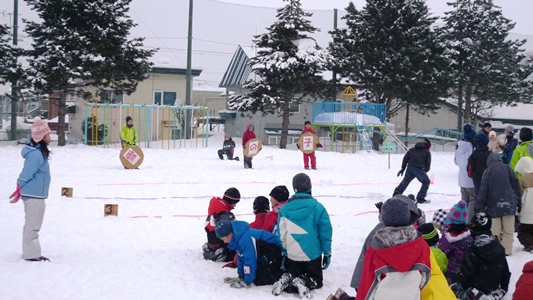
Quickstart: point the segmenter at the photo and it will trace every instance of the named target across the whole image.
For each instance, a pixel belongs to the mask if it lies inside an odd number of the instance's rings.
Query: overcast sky
[[[194,0],[193,51],[192,67],[203,70],[200,77],[195,78],[195,89],[218,90],[218,86],[238,45],[251,46],[253,36],[264,32],[275,20],[275,9],[288,4],[281,0]],[[184,68],[186,66],[187,32],[189,0],[132,0],[130,14],[136,26],[131,31],[132,37],[145,37],[144,45],[149,48],[160,49],[152,59],[157,65],[164,64],[170,67]],[[312,24],[322,30],[313,36],[322,47],[326,47],[332,39],[328,32],[333,29],[333,15],[332,10],[336,8],[342,11],[348,6],[349,0],[301,0],[303,8],[313,13]],[[533,35],[533,19],[531,15],[533,8],[533,0],[494,0],[495,4],[502,7],[504,16],[517,23],[513,33]],[[37,14],[29,9],[24,0],[19,0],[19,46],[26,48],[31,47],[31,41],[22,30],[24,26],[22,19],[38,20]],[[14,0],[0,0],[0,24],[12,25],[13,8]],[[453,0],[427,0],[430,11],[437,16],[442,16],[449,8],[446,3]],[[361,8],[366,4],[366,0],[353,0],[356,7]],[[531,41],[524,48],[533,50],[533,41]],[[514,39],[529,38],[514,35]],[[4,89],[0,85],[0,93]],[[338,17],[343,16],[341,11]]]
[[[512,32],[533,35],[533,0],[494,0],[494,3],[502,8],[504,16],[516,22],[516,27]],[[336,8],[343,11],[347,6],[350,1],[346,0],[300,0],[304,9],[313,10],[330,10]],[[213,1],[223,2],[268,7],[272,7],[276,8],[284,6],[287,2],[280,0],[210,0]],[[454,0],[426,0],[431,12],[438,16],[443,16],[445,11],[450,10],[446,2],[451,2]],[[364,0],[353,0],[352,2],[359,8],[363,7],[367,2]]]

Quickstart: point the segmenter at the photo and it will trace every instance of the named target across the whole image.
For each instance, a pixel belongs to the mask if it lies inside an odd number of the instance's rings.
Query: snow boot
[[[233,160],[238,161],[240,160],[239,157],[235,157],[234,159],[233,157]]]
[[[423,198],[417,198],[416,200],[418,204],[427,204],[431,203],[431,200],[430,200]]]
[[[339,288],[334,295],[334,297],[338,300],[349,300],[350,298],[350,297],[343,289]]]
[[[309,299],[311,298],[311,294],[309,289],[305,284],[304,280],[300,277],[295,277],[297,278],[293,278],[292,283],[293,286],[296,287],[301,298],[305,298]]]
[[[292,275],[289,273],[284,273],[280,278],[280,279],[273,284],[272,294],[276,296],[280,295],[291,283],[292,279]]]
[[[392,197],[394,197],[394,196],[402,194],[403,193],[398,190],[396,188],[393,192]]]
[[[40,257],[31,259],[25,259],[26,261],[35,262],[39,262],[44,261],[48,262],[50,261],[47,257],[41,256]]]

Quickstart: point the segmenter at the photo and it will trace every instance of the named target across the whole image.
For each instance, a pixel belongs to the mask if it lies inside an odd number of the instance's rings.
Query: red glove
[[[17,185],[17,186],[16,190],[9,196],[10,200],[11,198],[10,203],[16,203],[20,200],[21,196],[21,189],[22,187]]]
[[[317,148],[322,148],[323,147],[321,143],[318,143],[317,146]]]

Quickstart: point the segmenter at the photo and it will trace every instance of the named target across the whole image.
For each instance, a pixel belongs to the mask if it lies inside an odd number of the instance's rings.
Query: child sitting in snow
[[[438,246],[446,255],[448,259],[448,268],[445,274],[449,281],[453,279],[451,275],[453,272],[461,266],[464,251],[472,241],[472,237],[470,235],[470,231],[466,225],[467,219],[467,205],[465,201],[461,200],[451,208],[447,215],[445,223],[446,227],[443,236],[440,240]]]
[[[250,228],[247,222],[241,221],[233,221],[223,220],[216,223],[215,232],[217,237],[228,244],[228,248],[239,253],[238,258],[237,278],[228,277],[224,279],[224,283],[229,283],[232,288],[248,288],[253,283],[259,286],[272,284],[277,281],[283,272],[281,268],[282,263],[281,246],[278,237],[272,233],[261,230]]]
[[[355,299],[396,299],[400,294],[403,300],[421,300],[421,290],[428,282],[431,274],[430,255],[430,248],[412,225],[409,207],[407,202],[394,196],[386,201],[381,208],[381,216],[384,227],[377,231],[372,239],[371,245],[366,251],[361,281]]]
[[[273,209],[267,213],[265,217],[265,220],[260,229],[277,234],[278,232],[277,228],[278,216],[279,212],[287,201],[290,195],[288,190],[286,186],[282,185],[273,188],[269,194],[270,198],[270,203]]]
[[[523,273],[520,277],[516,283],[516,287],[513,296],[513,300],[531,300],[531,291],[533,291],[533,261],[529,261],[524,265],[523,269]]]
[[[474,238],[471,243],[465,250],[461,266],[453,274],[455,282],[451,287],[459,299],[485,299],[498,300],[503,298],[507,291],[511,274],[509,270],[505,254],[505,250],[496,237],[491,234],[491,216],[483,210],[474,215],[470,222],[471,233]]]
[[[253,212],[255,216],[255,220],[251,223],[249,224],[250,228],[261,229],[265,221],[267,214],[270,210],[269,202],[268,198],[267,198],[263,196],[259,196],[257,197],[256,197],[253,203]]]
[[[435,257],[440,269],[443,273],[447,271],[448,265],[448,259],[444,253],[437,246],[439,240],[439,236],[435,227],[432,223],[426,223],[418,226],[418,231],[422,234],[425,241],[430,247],[430,249]]]
[[[520,159],[516,165],[515,170],[521,174],[522,176],[519,181],[522,193],[522,207],[520,212],[519,210],[520,223],[517,236],[520,242],[524,246],[524,250],[533,253],[533,158],[525,156]]]
[[[205,228],[207,235],[207,242],[202,246],[204,259],[221,262],[227,262],[233,260],[235,252],[228,249],[226,244],[215,235],[215,226],[218,221],[223,220],[234,220],[235,217],[231,211],[240,200],[240,193],[236,188],[232,187],[226,190],[222,198],[217,197],[213,197],[210,201],[208,209],[208,215],[206,219]]]
[[[283,292],[297,292],[302,297],[311,298],[310,290],[323,287],[323,270],[328,269],[331,259],[332,227],[328,213],[322,204],[312,197],[312,185],[310,177],[302,172],[293,177],[293,188],[295,193],[287,202],[279,212],[278,235],[282,244],[285,257],[284,266],[286,271],[273,286],[272,293],[277,296]]]

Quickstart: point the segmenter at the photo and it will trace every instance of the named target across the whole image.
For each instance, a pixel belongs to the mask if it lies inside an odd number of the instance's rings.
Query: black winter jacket
[[[511,215],[515,215],[517,207],[521,207],[521,190],[519,181],[513,169],[504,163],[498,154],[492,152],[487,160],[487,168],[484,172],[480,188],[477,194],[477,198],[475,202],[475,212],[486,210],[492,218],[497,218]]]
[[[468,164],[467,168],[468,174],[473,180],[475,188],[476,193],[478,192],[481,184],[483,173],[487,167],[487,159],[491,152],[489,151],[487,146],[481,146],[476,148],[475,148],[468,160]]]
[[[476,235],[473,231],[474,239],[471,243],[465,250],[462,260],[462,265],[453,275],[456,281],[465,289],[472,287],[476,288],[485,294],[491,293],[500,287],[506,291],[508,290],[509,283],[511,275],[505,255],[505,250],[498,240],[489,233]]]
[[[224,150],[229,149],[235,148],[235,144],[231,137],[229,139],[224,141],[223,144],[223,148]]]
[[[425,146],[423,142],[419,142],[415,144],[415,147],[408,150],[403,159],[402,165],[402,169],[405,170],[408,164],[410,166],[416,167],[426,172],[429,172],[431,165],[431,154],[429,150]]]

